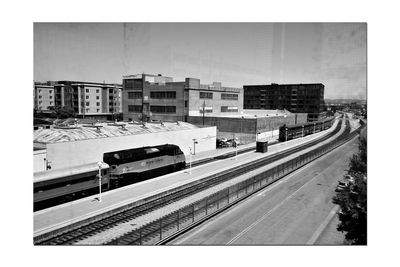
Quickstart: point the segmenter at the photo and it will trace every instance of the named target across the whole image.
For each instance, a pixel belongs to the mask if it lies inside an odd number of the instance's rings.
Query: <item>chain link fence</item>
[[[122,236],[107,243],[107,245],[152,245],[160,242],[168,237],[178,233],[186,228],[188,228],[194,224],[211,216],[221,210],[228,207],[272,183],[339,146],[356,136],[360,132],[362,127],[349,134],[349,126],[347,122],[347,132],[334,141],[301,155],[248,179],[235,184],[195,202],[139,228],[127,233]]]

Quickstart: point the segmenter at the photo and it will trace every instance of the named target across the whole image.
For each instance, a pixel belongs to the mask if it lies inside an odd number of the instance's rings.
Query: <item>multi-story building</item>
[[[123,90],[122,94],[123,104],[123,113],[124,119],[131,120],[155,120],[176,121],[174,120],[187,121],[187,116],[217,116],[231,114],[239,114],[243,109],[243,88],[222,87],[220,83],[215,83],[208,85],[200,84],[200,80],[193,78],[187,78],[182,82],[173,82],[173,78],[160,75],[140,74],[123,77]]]
[[[121,113],[122,111],[121,99],[122,95],[122,85],[117,84],[93,83],[89,82],[67,81],[59,81],[55,82],[47,82],[52,85],[47,87],[53,92],[51,104],[48,106],[61,107],[68,107],[75,111],[77,116],[87,117],[106,116]],[[39,97],[39,89],[43,90],[43,86],[39,87],[35,84],[35,102]]]
[[[55,95],[54,86],[43,84],[35,83],[34,86],[34,109],[37,110],[47,110],[55,105]]]
[[[308,113],[308,121],[314,121],[325,117],[324,106],[324,85],[320,83],[310,84],[274,84],[268,85],[244,85],[244,109],[285,109],[294,113]]]

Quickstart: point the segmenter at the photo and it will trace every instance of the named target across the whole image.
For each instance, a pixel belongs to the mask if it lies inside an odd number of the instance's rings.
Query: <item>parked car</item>
[[[221,139],[217,139],[217,147],[228,147],[232,144],[228,143],[228,142],[227,138],[219,138]]]
[[[349,185],[350,181],[346,179],[344,180],[339,181],[338,185],[335,190],[335,192],[339,192],[346,188]]]

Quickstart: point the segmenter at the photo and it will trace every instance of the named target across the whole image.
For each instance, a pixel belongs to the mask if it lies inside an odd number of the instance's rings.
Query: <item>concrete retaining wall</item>
[[[37,150],[39,151],[34,151],[34,172],[40,172],[45,170],[46,166],[46,150]]]

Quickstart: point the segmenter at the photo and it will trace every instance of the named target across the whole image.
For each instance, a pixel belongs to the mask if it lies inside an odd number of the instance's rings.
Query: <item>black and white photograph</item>
[[[138,1],[134,0],[94,1],[81,0],[57,1],[44,0],[22,1],[2,3],[1,41],[3,90],[1,135],[2,145],[2,188],[1,192],[2,266],[76,267],[129,266],[220,267],[297,266],[318,267],[395,265],[398,234],[398,160],[397,121],[399,37],[397,33],[398,8],[394,1],[388,0],[373,3],[359,0],[318,1],[314,0],[248,1],[208,0],[198,1],[160,0]]]
[[[34,23],[34,135],[33,139],[34,153],[34,245],[356,245],[367,245],[367,23],[107,23],[49,23]]]

